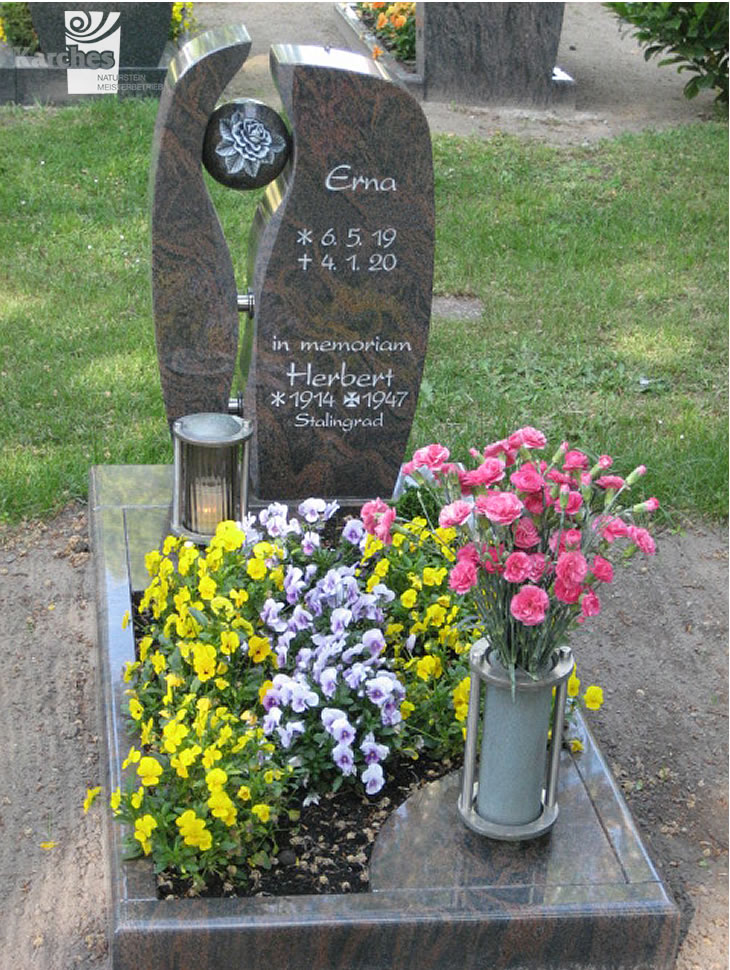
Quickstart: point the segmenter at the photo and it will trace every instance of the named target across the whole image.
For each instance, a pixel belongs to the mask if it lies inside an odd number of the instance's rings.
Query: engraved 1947
[[[385,226],[372,230],[359,226],[352,226],[340,229],[329,225],[320,231],[310,227],[299,227],[296,234],[297,261],[302,271],[307,272],[311,266],[319,266],[328,272],[369,273],[390,273],[398,267],[398,258],[395,249],[397,230],[391,226]]]

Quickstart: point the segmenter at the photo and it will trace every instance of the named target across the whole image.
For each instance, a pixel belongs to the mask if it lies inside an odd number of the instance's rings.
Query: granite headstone
[[[260,500],[291,500],[311,496],[363,499],[392,494],[409,436],[424,363],[431,310],[434,237],[433,171],[429,128],[420,106],[371,59],[327,48],[275,44],[271,51],[271,70],[294,133],[293,163],[269,186],[254,223],[249,251],[255,308],[255,344],[246,393],[246,416],[255,419],[252,465],[253,491]]]
[[[564,3],[451,3],[429,2],[417,4],[417,72],[422,78],[424,100],[454,100],[470,104],[512,104],[545,107],[562,84],[553,81],[564,11]]]
[[[239,326],[236,283],[230,253],[203,177],[201,160],[206,129],[220,94],[247,57],[252,43],[244,26],[226,26],[205,32],[184,46],[170,65],[159,106],[154,136],[151,177],[152,197],[151,219],[152,289],[158,358],[164,402],[169,422],[192,412],[227,412],[238,346]]]

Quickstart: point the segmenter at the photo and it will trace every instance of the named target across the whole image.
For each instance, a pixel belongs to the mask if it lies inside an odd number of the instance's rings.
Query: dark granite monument
[[[271,53],[272,72],[294,131],[295,150],[291,170],[272,186],[254,224],[252,243],[257,248],[252,280],[255,305],[256,339],[246,403],[255,425],[252,465],[254,492],[263,500],[304,498],[310,495],[368,498],[391,495],[406,451],[425,357],[431,306],[434,236],[433,178],[429,129],[421,109],[411,96],[388,80],[374,61],[344,52],[311,47],[274,46]]]
[[[227,412],[238,345],[239,326],[236,283],[229,250],[203,178],[201,160],[206,130],[218,97],[248,56],[251,42],[244,26],[228,26],[207,32],[186,45],[171,63],[161,99],[155,128],[151,175],[152,205],[151,215],[152,289],[158,358],[164,402],[170,423],[181,416],[199,412]]]
[[[171,2],[129,3],[70,2],[66,4],[52,3],[30,3],[29,8],[41,49],[36,55],[17,54],[6,47],[0,50],[0,103],[11,101],[21,104],[31,104],[35,102],[68,103],[82,97],[97,96],[101,93],[113,93],[119,96],[158,96],[161,90],[173,46],[168,41],[172,10]],[[84,93],[74,88],[71,78],[80,69],[106,67],[112,69],[113,75],[105,89]],[[114,47],[108,40],[119,29],[113,59],[95,55],[89,63],[83,60],[85,49],[84,41],[93,38],[99,42],[98,51],[104,55],[104,47]],[[68,27],[66,13],[74,13],[73,27]]]
[[[312,496],[360,500],[392,494],[409,437],[425,357],[431,305],[434,237],[433,179],[429,128],[419,105],[372,60],[343,51],[286,45],[272,47],[271,66],[291,128],[291,134],[274,112],[253,101],[220,106],[209,121],[217,97],[248,54],[249,41],[243,27],[208,31],[183,49],[172,65],[160,104],[153,157],[152,248],[153,297],[162,388],[169,421],[196,411],[224,411],[238,394],[255,428],[251,461],[253,494],[259,501],[296,500]],[[252,227],[249,256],[254,325],[246,324],[237,370],[234,366],[238,343],[237,290],[231,259],[201,175],[201,155],[212,175],[234,188],[252,188],[270,182]]]
[[[422,95],[425,100],[448,101],[454,100],[470,104],[510,104],[546,107],[568,87],[572,87],[571,79],[563,74],[553,79],[564,14],[564,3],[449,3],[430,2],[417,4],[417,72],[422,82]]]

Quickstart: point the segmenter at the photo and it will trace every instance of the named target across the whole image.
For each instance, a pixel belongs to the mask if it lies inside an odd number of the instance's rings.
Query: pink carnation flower
[[[456,554],[458,562],[467,561],[471,563],[476,567],[479,565],[480,561],[479,553],[473,543],[468,543],[468,544],[460,548]]]
[[[569,450],[565,456],[563,466],[563,471],[587,470],[589,466],[589,458],[585,454],[578,450]]]
[[[432,444],[415,451],[412,460],[404,465],[402,470],[405,475],[411,474],[417,468],[425,466],[433,471],[438,471],[449,458],[450,452],[446,447],[439,444]]]
[[[477,497],[475,503],[477,512],[484,515],[494,523],[508,525],[520,517],[524,505],[512,492],[493,491]]]
[[[580,551],[569,551],[561,554],[558,558],[556,566],[556,575],[567,585],[576,585],[581,583],[584,579],[588,571],[588,563]]]
[[[527,626],[535,626],[543,622],[549,605],[549,598],[546,592],[542,588],[532,585],[524,585],[512,598],[510,605],[510,611],[513,617]]]
[[[513,525],[514,539],[514,544],[520,549],[529,549],[538,544],[540,537],[539,533],[532,519],[528,517],[522,517]]]
[[[472,504],[461,500],[458,500],[442,508],[439,514],[439,525],[443,528],[449,528],[463,523],[469,516],[473,510]]]
[[[557,576],[554,585],[554,592],[557,599],[567,604],[573,604],[577,603],[580,597],[582,590],[582,586],[567,583]]]
[[[527,463],[521,467],[518,471],[511,474],[510,479],[511,484],[520,491],[532,493],[541,491],[545,484],[545,482],[543,478],[532,464]]]
[[[528,578],[530,571],[530,558],[526,553],[519,551],[515,551],[509,555],[504,565],[503,577],[507,582],[516,583],[520,583]]]
[[[619,490],[624,486],[625,482],[621,476],[615,475],[604,475],[596,479],[596,485],[602,488]]]
[[[480,466],[476,469],[468,471],[463,471],[459,473],[459,478],[463,494],[467,494],[472,489],[479,486],[489,486],[504,478],[504,470],[505,466],[504,461],[496,458],[489,458],[484,460]]]
[[[507,465],[514,464],[516,457],[517,449],[510,447],[507,439],[503,439],[488,445],[484,448],[483,455],[485,459],[501,456]]]
[[[589,589],[582,594],[580,602],[582,615],[585,617],[597,616],[600,612],[601,606],[599,598],[593,590]]]
[[[516,450],[521,446],[539,449],[544,448],[547,442],[545,435],[540,431],[530,426],[526,426],[512,433],[507,440],[510,447]]]
[[[359,514],[367,532],[375,536],[387,545],[393,541],[390,532],[390,528],[396,516],[396,511],[379,498],[364,504]]]
[[[647,555],[654,555],[656,551],[655,542],[647,529],[631,525],[627,527],[628,535],[643,553]]]
[[[462,558],[453,568],[449,576],[449,588],[460,594],[465,594],[475,586],[477,582],[477,566],[467,558]]]
[[[608,583],[613,582],[613,568],[611,563],[603,557],[599,555],[595,555],[591,565],[591,572],[596,579],[601,582]]]
[[[546,505],[543,493],[534,492],[529,492],[525,494],[523,499],[525,507],[530,514],[537,517],[541,515],[545,509]]]
[[[530,568],[528,577],[531,583],[539,582],[545,572],[546,564],[546,559],[544,553],[534,553],[529,556],[530,562]]]
[[[629,534],[628,527],[624,521],[618,517],[605,517],[599,520],[598,526],[601,530],[601,534],[604,539],[610,543],[619,538],[626,538]]]

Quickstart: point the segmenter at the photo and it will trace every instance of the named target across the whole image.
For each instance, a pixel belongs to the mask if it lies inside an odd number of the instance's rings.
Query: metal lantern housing
[[[518,672],[514,680],[498,661],[487,640],[480,640],[472,646],[470,654],[470,690],[462,784],[458,810],[466,826],[479,834],[499,840],[518,841],[537,837],[550,829],[558,818],[557,788],[568,680],[575,664],[569,647],[559,647],[552,668],[539,680]],[[483,722],[482,749],[477,763],[478,736]]]
[[[225,520],[242,521],[247,512],[248,484],[249,444],[253,428],[252,422],[235,415],[222,413],[198,413],[179,418],[173,422],[172,428],[174,447],[174,484],[171,528],[174,534],[186,537],[199,544],[206,544],[215,533],[218,523]]]

